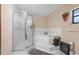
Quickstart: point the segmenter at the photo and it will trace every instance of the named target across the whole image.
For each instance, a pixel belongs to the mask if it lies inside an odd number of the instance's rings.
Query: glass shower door
[[[12,23],[13,27],[13,31],[12,29],[13,33],[13,40],[12,41],[13,45],[12,43],[13,47],[12,45],[13,51],[22,50],[26,48],[25,41],[26,41],[25,38],[25,24],[26,14],[21,12],[14,12],[13,15],[13,25]]]

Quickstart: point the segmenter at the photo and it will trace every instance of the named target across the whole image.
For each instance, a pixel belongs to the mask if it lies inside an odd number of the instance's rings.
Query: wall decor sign
[[[68,19],[69,13],[67,12],[62,15],[64,21],[66,22]]]

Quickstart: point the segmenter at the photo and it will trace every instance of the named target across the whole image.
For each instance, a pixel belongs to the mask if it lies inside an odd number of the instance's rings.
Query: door
[[[33,34],[32,30],[33,32],[32,23],[32,16],[28,15],[27,17],[26,24],[26,30],[27,38],[26,45],[27,49],[28,47],[32,47],[33,45]]]
[[[13,51],[20,50],[22,50],[26,48],[25,41],[26,41],[25,38],[25,24],[26,14],[24,13],[18,12],[14,12],[13,15]]]

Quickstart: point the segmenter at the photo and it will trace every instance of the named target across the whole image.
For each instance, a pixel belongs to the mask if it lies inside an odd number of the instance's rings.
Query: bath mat
[[[49,53],[48,53],[37,49],[33,49],[28,53],[31,55],[54,55]]]

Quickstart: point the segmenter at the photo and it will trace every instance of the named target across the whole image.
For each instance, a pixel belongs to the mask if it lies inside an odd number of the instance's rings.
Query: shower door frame
[[[14,20],[13,22],[14,18],[14,15],[15,11],[13,11],[12,14],[12,51],[14,51],[13,48],[13,38],[14,40],[13,33],[14,32],[13,28],[14,24],[13,26],[14,22],[13,24]],[[32,32],[32,41],[33,39],[32,45],[31,45],[27,47],[26,45],[26,49],[29,48],[33,46],[34,46],[34,40],[33,35],[33,31]],[[25,27],[25,40],[27,40],[26,28],[26,24]],[[32,28],[31,29],[33,30],[33,21],[32,22]],[[25,25],[26,23],[26,21],[28,20],[25,20]],[[21,50],[25,50],[25,49],[21,49]],[[25,18],[27,19],[27,17]],[[18,51],[20,51],[19,49]],[[17,51],[17,50],[16,49],[16,51]]]
[[[1,3],[0,5],[0,56],[1,54]]]

